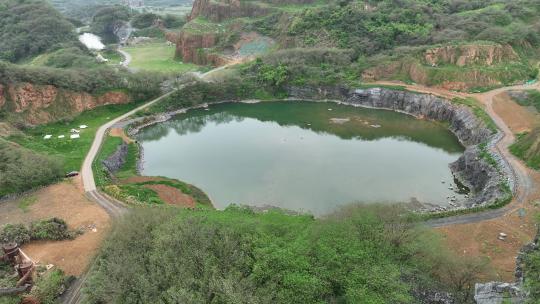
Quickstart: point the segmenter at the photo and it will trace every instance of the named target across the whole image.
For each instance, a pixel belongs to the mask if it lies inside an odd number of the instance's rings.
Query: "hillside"
[[[74,26],[63,16],[51,6],[44,1],[32,0],[16,1],[18,0],[8,0],[0,3],[0,39],[2,42],[0,45],[0,60],[15,62],[34,56],[61,45],[75,43],[76,39],[74,31]]]
[[[282,1],[218,1],[196,0],[188,22],[177,38],[177,56],[185,61],[200,64],[220,65],[257,54],[244,55],[241,50],[246,44],[248,48],[265,40],[275,42],[275,46],[260,47],[262,53],[271,49],[308,48],[333,48],[350,50],[353,62],[358,63],[357,76],[361,81],[390,80],[394,79],[442,87],[455,90],[478,90],[521,82],[535,77],[538,71],[535,67],[538,56],[537,50],[540,45],[539,25],[534,18],[540,11],[540,4],[534,1],[525,0],[506,2],[495,0],[478,1],[471,3],[456,1],[407,1],[398,5],[389,0],[377,1],[345,1],[335,2],[286,0]]]

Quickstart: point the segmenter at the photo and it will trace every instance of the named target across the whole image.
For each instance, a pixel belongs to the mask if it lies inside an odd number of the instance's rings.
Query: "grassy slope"
[[[516,156],[525,161],[528,166],[534,169],[540,170],[540,126],[537,127],[529,133],[518,135],[515,143],[510,146],[510,151]],[[534,107],[538,111],[540,111],[540,92],[533,90],[527,91],[528,95],[526,99],[514,99],[517,103],[523,106]]]
[[[164,42],[155,42],[152,43],[123,48],[123,50],[129,53],[132,57],[132,62],[130,63],[130,67],[143,70],[159,72],[179,73],[197,70],[197,65],[183,63],[174,59],[175,48],[171,46],[167,46]]]
[[[63,122],[63,121],[44,125],[25,130],[25,135],[12,136],[7,139],[34,151],[39,152],[58,157],[64,161],[64,167],[65,171],[79,170],[95,136],[95,133],[100,126],[111,119],[120,115],[134,108],[139,103],[131,103],[123,105],[110,105],[97,108],[93,110],[84,112],[70,121]],[[88,129],[81,129],[80,139],[69,139],[70,131],[73,128],[78,129],[81,124],[87,125]],[[51,139],[47,140],[43,139],[46,134],[54,135]],[[58,134],[67,136],[61,140],[57,138]]]
[[[540,127],[537,128],[530,132],[530,133],[518,135],[516,142],[510,146],[510,151],[516,156],[525,161],[528,166],[536,170],[540,170]]]

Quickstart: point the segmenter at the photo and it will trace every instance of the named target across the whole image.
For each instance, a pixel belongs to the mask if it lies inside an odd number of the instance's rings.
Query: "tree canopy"
[[[76,41],[74,26],[57,11],[45,1],[35,0],[8,0],[0,2],[0,42],[0,60],[15,62],[41,53],[60,43],[71,42]]]

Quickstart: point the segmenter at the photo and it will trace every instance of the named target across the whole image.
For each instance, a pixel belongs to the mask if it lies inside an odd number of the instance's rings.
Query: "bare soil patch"
[[[161,200],[162,200],[168,204],[173,205],[189,208],[195,208],[196,204],[193,198],[190,196],[181,192],[179,189],[166,185],[161,185],[146,185],[145,187],[153,190],[157,193]]]
[[[496,113],[501,117],[511,130],[515,133],[519,133],[529,131],[536,125],[537,125],[540,119],[540,115],[534,113],[525,107],[521,106],[514,101],[512,99],[507,93],[503,93],[494,97],[493,102],[493,107]]]
[[[489,266],[493,269],[493,273],[489,273],[483,274],[485,281],[506,281],[511,282],[515,280],[514,275],[516,263],[515,259],[520,249],[526,244],[532,241],[536,232],[534,214],[539,211],[538,207],[534,207],[530,205],[524,218],[520,218],[517,210],[500,218],[483,222],[450,226],[446,227],[438,228],[448,246],[457,254],[464,257],[486,257],[489,261]],[[503,241],[498,239],[499,233],[503,232],[509,236]]]
[[[71,180],[52,185],[18,199],[0,203],[0,224],[29,223],[35,220],[56,217],[64,219],[67,223],[70,229],[77,229],[82,228],[85,232],[74,240],[58,241],[46,241],[32,242],[22,247],[26,253],[35,261],[42,264],[54,264],[70,275],[78,276],[84,273],[90,261],[97,252],[103,239],[106,235],[110,226],[110,219],[106,212],[99,206],[87,199],[83,194],[80,178],[76,178]],[[32,196],[33,203],[25,208],[20,207],[21,201]]]
[[[111,128],[110,131],[110,136],[122,138],[125,143],[129,143],[128,144],[133,142],[133,140],[128,136],[127,135],[122,128]]]

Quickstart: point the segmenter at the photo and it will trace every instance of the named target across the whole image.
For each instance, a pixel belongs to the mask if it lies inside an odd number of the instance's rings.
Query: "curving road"
[[[120,54],[124,57],[124,60],[119,64],[122,66],[126,68],[128,68],[128,67],[132,60],[132,56],[127,52],[123,50],[120,47],[117,49]]]

